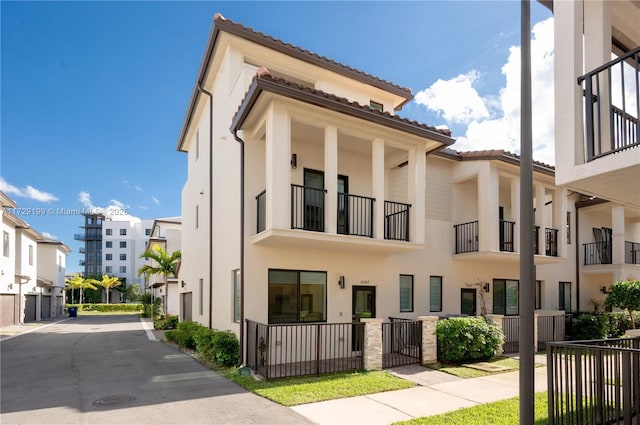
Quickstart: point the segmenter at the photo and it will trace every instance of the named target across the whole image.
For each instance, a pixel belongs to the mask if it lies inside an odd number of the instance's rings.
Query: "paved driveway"
[[[291,410],[250,393],[164,343],[149,340],[138,318],[133,315],[121,316],[83,316],[48,326],[1,343],[1,424],[9,424],[213,424],[310,424],[307,420]]]

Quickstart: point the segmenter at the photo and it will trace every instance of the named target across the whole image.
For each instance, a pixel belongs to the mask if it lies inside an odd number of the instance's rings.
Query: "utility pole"
[[[519,425],[533,425],[534,421],[534,303],[535,292],[534,288],[535,276],[533,232],[534,224],[533,208],[532,131],[531,80],[531,59],[530,0],[521,0],[521,126],[520,207],[520,279],[519,292],[520,318],[519,341]]]

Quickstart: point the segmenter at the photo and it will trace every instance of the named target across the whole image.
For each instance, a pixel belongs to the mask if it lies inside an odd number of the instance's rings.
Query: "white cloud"
[[[87,209],[91,210],[92,212],[104,214],[108,219],[116,221],[124,221],[128,220],[139,221],[139,218],[129,214],[129,206],[115,199],[110,199],[108,207],[99,207],[94,205],[90,193],[86,191],[81,191],[78,195],[78,199],[83,205]]]
[[[46,232],[41,232],[42,236],[48,239],[57,240],[58,240],[58,238],[57,236],[45,231]]]
[[[153,202],[157,205],[160,205],[160,201],[154,196],[151,197],[151,198]]]
[[[82,191],[78,193],[78,199],[86,208],[90,208],[93,209],[94,207],[92,203],[90,192]]]
[[[25,186],[24,188],[20,188],[10,184],[2,177],[0,177],[0,190],[7,194],[30,199],[35,200],[41,202],[48,203],[59,200],[58,197],[50,193],[39,190],[30,185]]]
[[[138,191],[142,192],[143,190],[141,186],[139,185],[135,185],[135,187],[134,187],[136,191]]]
[[[509,56],[501,70],[506,79],[506,83],[497,94],[481,97],[473,86],[481,77],[475,70],[447,81],[438,80],[429,87],[416,95],[416,102],[441,115],[450,124],[463,123],[468,124],[464,136],[459,136],[453,148],[459,150],[479,150],[504,149],[516,153],[520,153],[520,46],[514,46],[509,49]],[[553,54],[553,17],[534,25],[531,44],[533,133],[533,156],[535,160],[551,164],[555,163],[554,125]],[[425,94],[418,98],[421,93]]]

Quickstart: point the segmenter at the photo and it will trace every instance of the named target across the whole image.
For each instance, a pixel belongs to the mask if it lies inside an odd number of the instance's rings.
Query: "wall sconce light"
[[[297,168],[297,153],[296,155],[295,153],[291,155],[291,162],[290,162],[292,170]]]
[[[340,288],[343,289],[345,288],[345,277],[340,275],[338,283]]]
[[[186,285],[185,281],[183,279],[181,282],[181,286],[183,289]]]
[[[483,288],[484,292],[487,292],[487,294],[490,290],[490,286],[488,282],[484,282],[483,284]]]
[[[610,292],[606,286],[602,286],[600,289],[601,293],[606,294],[608,294]]]
[[[13,288],[13,284],[11,283],[8,284],[8,289],[12,289]]]

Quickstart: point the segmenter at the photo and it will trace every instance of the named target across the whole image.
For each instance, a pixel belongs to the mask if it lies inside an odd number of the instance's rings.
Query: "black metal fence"
[[[514,234],[515,222],[511,221],[503,220],[499,220],[499,247],[500,251],[514,252]]]
[[[455,254],[471,252],[478,252],[478,220],[470,222],[454,225],[455,243]]]
[[[586,162],[592,161],[596,158],[639,146],[640,123],[638,119],[640,115],[640,69],[639,64],[640,46],[592,71],[578,78],[578,84],[584,83],[585,107],[585,124]]]
[[[385,239],[392,240],[409,241],[410,232],[409,221],[409,210],[412,205],[403,203],[389,201],[385,201],[384,206],[384,231]]]
[[[539,234],[540,226],[536,225],[534,225],[534,234],[533,238],[534,244],[534,254],[538,255],[540,254],[539,249],[539,244],[538,240],[539,238]]]
[[[353,235],[358,236],[373,237],[373,207],[375,199],[368,197],[344,193],[338,193],[337,232],[339,234]]]
[[[593,243],[587,243],[583,244],[584,250],[584,265],[611,264],[612,260],[612,246],[610,242],[595,242]]]
[[[545,350],[548,342],[562,341],[565,340],[566,334],[565,326],[566,322],[565,314],[560,315],[546,316],[538,316],[537,325],[537,340],[538,350]]]
[[[364,343],[364,323],[324,323],[302,324],[263,324],[246,319],[247,332],[246,361],[248,366],[268,379],[295,376],[311,375],[363,369],[363,360],[361,349]]]
[[[639,423],[640,411],[640,338],[630,338],[554,343],[549,343],[547,349],[548,401],[548,420],[550,425],[617,424],[631,425]]]
[[[640,264],[640,243],[635,242],[625,241],[625,264]]]
[[[325,196],[326,190],[292,184],[291,187],[291,228],[304,230],[324,232],[325,213],[324,215]]]
[[[383,368],[389,368],[403,365],[420,363],[422,354],[422,321],[390,317],[388,322],[382,322],[382,336]]]
[[[546,228],[545,231],[545,255],[549,256],[558,257],[558,229]]]
[[[259,233],[265,230],[266,226],[266,190],[264,190],[256,196],[256,210],[257,214],[256,225],[256,233]]]
[[[503,331],[505,339],[503,346],[503,353],[515,353],[519,351],[519,336],[520,316],[504,316],[503,319]]]

